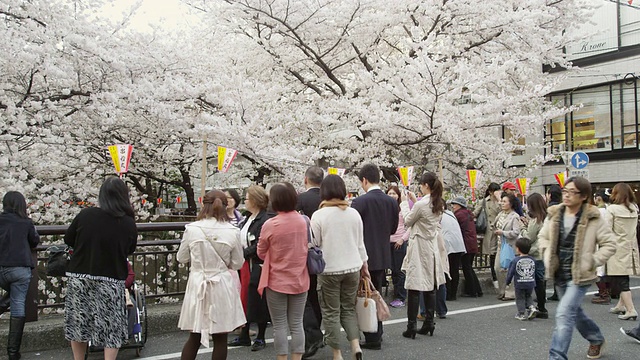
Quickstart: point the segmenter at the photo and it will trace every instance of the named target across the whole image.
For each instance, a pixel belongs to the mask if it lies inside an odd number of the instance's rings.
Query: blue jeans
[[[439,315],[446,315],[448,311],[448,309],[446,303],[447,293],[447,289],[446,284],[441,284],[438,288],[436,292],[436,314]]]
[[[0,287],[10,293],[10,309],[12,317],[25,317],[25,307],[26,297],[32,275],[32,271],[30,267],[0,267]]]
[[[568,352],[574,327],[577,328],[581,335],[593,345],[598,345],[604,343],[604,337],[596,323],[585,314],[581,306],[584,297],[587,291],[590,286],[579,286],[570,281],[567,283],[557,283],[556,288],[560,299],[556,311],[556,325],[553,333],[549,355],[549,359],[568,359]]]

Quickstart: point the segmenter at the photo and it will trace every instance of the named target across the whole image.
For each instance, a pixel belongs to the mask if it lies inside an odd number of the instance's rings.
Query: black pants
[[[320,328],[322,317],[321,311],[318,298],[317,285],[317,275],[310,275],[310,287],[308,291],[303,317],[303,324],[305,335],[305,350],[308,351],[311,346],[320,342],[323,340],[323,334]]]
[[[420,294],[422,293],[425,305],[425,318],[424,322],[427,324],[431,324],[434,323],[434,316],[436,305],[436,290],[423,292],[415,290],[408,290],[407,305],[407,309],[408,323],[410,327],[414,327],[417,322],[417,318],[420,300]]]
[[[489,264],[492,277],[492,281],[497,281],[497,275],[495,270],[495,266],[494,266],[496,258],[496,254],[492,254],[489,258]]]
[[[447,279],[446,285],[447,293],[446,300],[456,300],[458,291],[460,274],[459,273],[461,262],[462,257],[463,253],[453,253],[448,255],[449,263],[449,270],[451,279]]]
[[[371,280],[376,290],[381,291],[382,285],[385,279],[386,270],[370,270]],[[365,343],[377,343],[381,342],[382,337],[383,333],[383,326],[381,321],[378,321],[378,331],[375,333],[371,333],[363,332],[365,339]]]
[[[468,253],[463,255],[461,261],[462,265],[462,269],[465,280],[465,293],[468,295],[475,296],[482,295],[482,290],[479,281],[475,272],[473,268],[473,264],[474,258],[476,254],[470,254]]]

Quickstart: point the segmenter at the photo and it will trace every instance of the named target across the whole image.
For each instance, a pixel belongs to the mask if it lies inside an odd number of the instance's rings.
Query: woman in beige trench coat
[[[417,202],[414,194],[408,193],[409,197],[414,203],[413,209],[410,210],[405,194],[400,206],[405,225],[410,229],[408,248],[402,267],[406,274],[405,287],[408,291],[407,308],[408,324],[403,336],[409,338],[415,338],[416,333],[433,335],[435,327],[434,319],[436,290],[438,286],[446,283],[445,274],[449,269],[447,254],[441,231],[440,222],[445,206],[442,196],[443,188],[442,184],[434,173],[424,173],[420,179],[420,187],[424,197]],[[426,309],[425,319],[422,328],[417,331],[417,319],[420,291],[423,295]]]

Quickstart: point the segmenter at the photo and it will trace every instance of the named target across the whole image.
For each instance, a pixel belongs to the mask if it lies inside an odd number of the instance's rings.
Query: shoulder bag
[[[65,276],[69,261],[70,261],[73,250],[69,247],[65,245],[53,245],[48,248],[47,251],[49,254],[47,261],[46,268],[46,272],[47,276],[57,277],[61,277]]]
[[[487,219],[486,206],[486,199],[483,199],[482,206],[481,210],[476,220],[475,227],[476,225],[476,233],[480,233],[484,234],[487,228],[488,218]]]
[[[323,258],[323,254],[321,249],[312,243],[312,233],[310,225],[310,221],[308,217],[303,215],[304,218],[307,224],[308,246],[307,262],[307,266],[309,274],[314,275],[320,274],[324,271],[326,264],[325,260]]]

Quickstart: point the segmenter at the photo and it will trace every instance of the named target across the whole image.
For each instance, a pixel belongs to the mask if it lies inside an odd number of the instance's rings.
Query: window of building
[[[621,47],[640,44],[640,4],[635,4],[639,1],[635,1],[631,4],[627,4],[624,0],[619,4],[620,8],[620,20],[619,22],[620,26],[619,31]]]
[[[611,132],[609,86],[576,91],[571,94],[571,100],[574,105],[582,105],[582,107],[571,114],[572,133],[571,136],[572,150],[588,152],[610,150],[611,148]]]
[[[565,151],[567,140],[567,116],[563,114],[563,116],[552,119],[546,124],[545,131],[545,143],[549,146],[552,153],[559,153]],[[551,96],[549,100],[556,106],[565,106],[567,105],[565,101],[566,95],[561,95]]]

